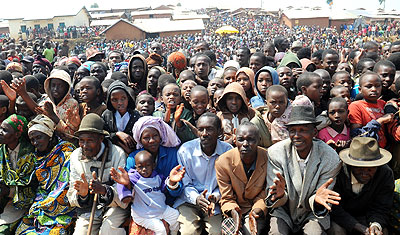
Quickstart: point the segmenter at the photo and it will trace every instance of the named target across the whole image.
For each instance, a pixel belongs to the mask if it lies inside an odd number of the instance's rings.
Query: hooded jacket
[[[244,73],[248,76],[251,83],[251,87],[249,91],[248,90],[247,94],[245,90],[245,94],[246,100],[245,98],[246,103],[247,103],[251,100],[249,99],[255,95],[254,90],[255,90],[254,81],[254,74],[253,70],[247,67],[241,67],[237,72],[235,77],[237,81],[237,78],[240,73]],[[246,96],[249,95],[249,97]]]
[[[108,89],[107,102],[107,110],[104,111],[102,117],[105,122],[104,129],[109,132],[112,143],[118,145],[119,141],[119,137],[115,135],[118,131],[115,115],[116,109],[112,106],[110,96],[113,91],[119,89],[123,90],[127,93],[128,97],[128,106],[127,111],[130,116],[130,118],[123,132],[131,136],[132,136],[132,129],[137,120],[141,117],[140,113],[134,109],[135,105],[134,99],[129,91],[129,87],[120,81],[115,81],[110,85]]]
[[[241,123],[245,121],[249,121],[255,116],[255,112],[252,108],[247,105],[247,100],[245,92],[242,86],[238,82],[234,82],[228,85],[227,85],[221,97],[217,100],[217,105],[220,111],[216,115],[221,119],[224,132],[224,135],[227,137],[233,133],[233,129],[238,127]],[[236,115],[230,112],[227,107],[226,103],[227,95],[230,93],[234,93],[239,95],[242,99],[242,103],[241,107],[239,111]]]
[[[260,73],[264,72],[268,72],[272,78],[273,84],[274,85],[279,85],[279,78],[278,74],[274,68],[268,66],[264,66],[258,71],[257,72],[255,76],[254,86],[254,90],[256,94],[256,96],[255,96],[250,99],[250,103],[253,108],[255,108],[266,105],[265,104],[265,99],[267,98],[263,96],[258,89],[257,85],[258,81],[258,76],[259,78]]]
[[[137,83],[137,86],[135,90],[135,95],[138,95],[141,91],[146,90],[146,84],[148,71],[148,67],[147,63],[145,59],[142,55],[138,54],[132,56],[129,62],[128,69],[128,81],[131,83]],[[143,63],[144,69],[144,73],[142,79],[138,81],[135,81],[133,78],[132,69],[132,65],[134,60],[139,60]]]
[[[65,133],[72,136],[79,128],[80,123],[79,110],[79,106],[77,101],[71,97],[71,80],[70,75],[66,72],[62,70],[53,70],[49,77],[45,80],[44,85],[44,89],[48,97],[39,104],[39,106],[43,106],[46,101],[50,101],[53,105],[55,112],[60,120],[56,127],[56,129],[60,134]],[[50,81],[53,79],[58,79],[63,81],[69,86],[65,95],[58,104],[56,104],[50,89]]]
[[[301,63],[296,54],[291,53],[287,53],[282,59],[281,63],[279,64],[278,68],[285,66],[286,66],[291,63],[294,63],[298,65],[298,68],[301,68],[302,67]]]

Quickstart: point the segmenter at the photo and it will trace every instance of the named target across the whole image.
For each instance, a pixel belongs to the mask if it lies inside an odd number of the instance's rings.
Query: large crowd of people
[[[323,28],[315,26],[297,26],[292,28],[279,24],[279,18],[268,15],[238,14],[201,10],[211,16],[203,34],[183,35],[134,41],[130,40],[112,41],[87,39],[86,43],[74,44],[67,38],[61,43],[55,43],[53,34],[40,38],[31,35],[27,40],[5,38],[1,40],[0,73],[0,234],[133,234],[230,234],[400,234],[400,100],[400,21],[363,25],[359,27]],[[235,35],[219,35],[214,31],[222,25],[232,25],[241,32]]]

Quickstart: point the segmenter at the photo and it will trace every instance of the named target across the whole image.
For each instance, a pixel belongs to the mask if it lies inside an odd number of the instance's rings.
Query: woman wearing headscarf
[[[127,159],[125,169],[128,170],[135,167],[135,155],[142,150],[146,150],[152,154],[155,159],[156,165],[155,170],[160,174],[168,176],[173,168],[178,165],[177,156],[177,147],[182,143],[172,128],[159,117],[145,116],[139,119],[135,124],[132,130],[134,140],[137,144],[136,146],[137,150],[130,154]],[[153,234],[152,232],[137,225],[132,221],[130,228],[130,234]],[[172,206],[176,196],[180,194],[183,187],[178,187],[180,188],[174,191],[174,195],[169,194],[169,190],[166,194],[166,201],[168,205]]]
[[[142,55],[138,54],[136,54],[130,59],[128,67],[128,84],[133,88],[135,93],[135,98],[141,91],[146,90],[146,84],[148,71],[148,67],[147,63],[145,59]]]
[[[167,71],[175,77],[175,79],[178,79],[180,75],[181,72],[187,68],[187,63],[185,55],[181,52],[177,51],[172,53],[168,56],[167,67]]]
[[[20,220],[27,211],[34,198],[34,187],[31,180],[32,173],[34,169],[34,157],[31,153],[33,152],[33,147],[26,138],[27,121],[25,117],[13,114],[2,122],[0,128],[0,191],[0,234],[15,234],[15,230]]]
[[[247,103],[245,104],[249,104],[251,98],[255,96],[254,89],[254,78],[255,76],[253,70],[247,67],[241,67],[236,73],[236,82],[238,82],[243,88],[245,92],[246,98],[245,102]]]
[[[70,155],[75,148],[71,143],[61,140],[54,134],[55,124],[51,119],[44,115],[37,115],[28,125],[28,136],[35,150],[32,154],[34,157],[35,169],[33,177],[38,181],[38,186],[35,199],[27,214],[23,218],[17,229],[16,234],[66,234],[71,229],[73,213],[73,208],[69,205],[68,200],[66,195],[69,187],[69,175]]]
[[[250,99],[250,103],[253,108],[256,108],[265,105],[265,101],[266,97],[265,98],[267,88],[273,85],[279,85],[279,78],[278,74],[274,68],[267,66],[265,66],[258,70],[255,76],[254,89],[256,96],[255,96]]]

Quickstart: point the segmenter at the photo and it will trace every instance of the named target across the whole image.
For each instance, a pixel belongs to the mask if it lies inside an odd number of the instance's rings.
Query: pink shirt
[[[333,128],[329,127],[330,126],[324,128],[320,130],[318,134],[318,138],[325,142],[329,141],[331,139],[336,142],[339,140],[343,140],[346,141],[350,140],[350,129],[345,126],[347,125],[345,125],[342,132],[340,133],[336,132]]]

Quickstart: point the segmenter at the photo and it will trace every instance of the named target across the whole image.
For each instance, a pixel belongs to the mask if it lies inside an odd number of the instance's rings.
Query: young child
[[[254,108],[265,105],[266,93],[267,90],[270,86],[279,84],[279,80],[277,72],[272,68],[268,66],[265,66],[258,70],[258,71],[255,76],[255,88],[256,96],[252,97],[250,100],[251,106]]]
[[[167,186],[165,177],[157,172],[155,169],[156,163],[150,152],[143,150],[135,155],[135,169],[130,169],[128,174],[121,166],[119,169],[122,173],[118,173],[114,168],[111,171],[112,178],[118,183],[117,188],[120,199],[125,202],[130,201],[133,197],[133,202],[131,208],[131,214],[133,221],[137,224],[153,231],[157,235],[168,235],[162,219],[168,223],[171,234],[177,234],[179,228],[179,224],[177,220],[179,216],[179,212],[166,204],[166,197],[164,193]],[[169,183],[173,185],[181,181],[184,175],[184,169],[178,172],[175,170],[180,168],[174,168],[171,173],[168,179]]]
[[[108,87],[107,108],[108,109],[103,112],[102,117],[105,122],[104,129],[109,132],[112,143],[117,145],[123,148],[126,153],[128,154],[135,150],[135,144],[132,136],[132,129],[135,123],[141,116],[138,111],[134,110],[135,104],[130,91],[128,87],[123,83],[119,81],[115,81]]]
[[[349,146],[351,138],[350,137],[350,128],[346,126],[346,122],[348,114],[348,105],[346,100],[340,97],[336,97],[331,99],[328,105],[328,114],[331,124],[328,126],[320,130],[318,134],[318,138],[322,140],[336,150],[338,153],[345,148]]]
[[[155,101],[152,95],[146,92],[144,93],[139,94],[136,100],[136,110],[143,116],[152,116],[154,111],[155,111]]]
[[[349,73],[346,71],[338,71],[340,72],[336,72],[332,77],[331,83],[330,85],[332,88],[336,86],[343,86],[345,87],[351,92],[353,86],[353,82],[351,78]]]
[[[251,98],[255,96],[254,89],[254,78],[255,76],[253,70],[247,67],[243,67],[239,69],[236,74],[236,82],[238,82],[243,88],[245,92],[246,96],[245,104],[249,104]]]
[[[209,103],[209,97],[207,89],[202,86],[198,85],[194,87],[193,87],[190,93],[190,104],[192,108],[194,121],[198,121],[197,120],[201,115],[207,111],[207,107]]]
[[[322,86],[323,82],[321,77],[318,74],[310,72],[304,72],[304,73],[300,75],[296,83],[297,89],[300,94],[303,95],[302,97],[306,97],[313,103],[315,115],[318,116],[323,110],[327,110],[323,107],[322,107],[320,102],[322,97]],[[296,100],[300,98],[300,97],[296,97]]]
[[[158,86],[158,82],[159,78],[161,75],[166,73],[164,69],[158,66],[153,66],[149,71],[147,77],[147,92],[151,94],[154,97],[158,97],[158,89],[157,91]]]
[[[88,76],[82,79],[79,83],[79,96],[82,101],[79,105],[80,111],[80,117],[82,118],[89,113],[95,113],[101,116],[103,112],[108,108],[103,102],[103,90],[101,85],[98,79],[94,77]]]
[[[16,99],[15,108],[16,114],[19,115],[23,116],[29,121],[33,119],[36,115],[36,113],[32,112],[29,108],[25,101],[23,100],[21,96],[20,96]],[[28,92],[28,94],[31,98],[33,101],[37,102],[37,100],[36,96],[32,93]]]
[[[382,83],[379,75],[373,72],[367,72],[362,75],[361,76],[359,81],[360,89],[363,99],[351,103],[349,107],[349,117],[351,133],[352,137],[361,135],[363,136],[376,138],[381,148],[385,147],[387,143],[387,139],[385,135],[385,129],[383,125],[391,122],[393,118],[393,114],[384,114],[385,101],[378,99],[381,95]]]
[[[211,110],[209,111],[215,112],[215,113],[219,111],[220,111],[218,107],[217,102],[222,95],[223,95],[224,89],[225,88],[221,88],[216,90],[213,96],[213,106]]]
[[[223,79],[219,78],[213,78],[209,83],[207,88],[209,97],[209,102],[208,109],[212,109],[215,105],[213,98],[214,96],[215,91],[221,88],[225,88]]]
[[[195,124],[191,111],[185,108],[181,100],[181,91],[176,83],[170,83],[165,86],[162,91],[162,98],[163,104],[162,108],[154,112],[152,116],[158,117],[162,117],[166,123],[168,123],[174,130],[176,132],[182,143],[196,138],[196,137],[190,130],[180,119],[183,119],[189,122],[193,125]]]
[[[336,50],[330,49],[326,49],[322,54],[322,68],[326,70],[330,74],[331,78],[336,71],[339,61],[339,55]]]
[[[216,103],[220,111],[216,115],[221,119],[224,132],[224,141],[233,144],[233,137],[235,130],[242,123],[246,121],[250,121],[255,115],[255,111],[247,105],[247,101],[246,94],[242,86],[239,83],[235,82],[228,85],[225,89],[223,94]]]
[[[382,94],[381,99],[387,102],[388,101],[394,98],[398,98],[398,95],[393,92],[390,88],[392,85],[394,81],[396,72],[396,68],[394,64],[390,61],[386,60],[381,60],[375,64],[374,69],[373,71],[380,75],[382,80]]]
[[[185,70],[181,72],[177,81],[177,85],[178,83],[179,87],[182,87],[182,85],[185,81],[190,80],[195,81],[195,74],[190,70]]]
[[[326,70],[322,69],[318,69],[314,71],[316,73],[321,77],[323,82],[322,87],[322,99],[321,101],[326,103],[326,102],[328,99],[330,94],[331,82],[331,77],[329,73]]]
[[[285,66],[282,66],[276,69],[277,72],[279,77],[279,84],[286,88],[286,89],[288,93],[288,97],[290,100],[294,100],[296,95],[296,88],[294,87],[293,80],[292,71],[289,67]]]
[[[172,75],[168,74],[164,74],[160,76],[158,80],[158,88],[157,86],[158,93],[157,97],[153,97],[155,98],[155,109],[156,111],[160,109],[161,110],[165,109],[164,108],[164,105],[162,99],[162,91],[165,86],[169,84],[176,84],[176,80],[175,79]]]
[[[196,82],[191,80],[188,80],[183,83],[182,82],[181,91],[181,96],[183,97],[183,101],[185,108],[191,110],[192,108],[190,104],[190,96],[192,88],[196,86],[197,84]]]
[[[331,89],[330,94],[330,98],[340,97],[345,99],[348,105],[350,105],[351,101],[349,89],[344,86],[338,85],[340,86],[335,86]]]
[[[224,81],[224,85],[225,87],[229,84],[233,82],[236,82],[236,74],[238,70],[237,68],[230,66],[231,67],[226,67],[224,70],[222,77]]]

